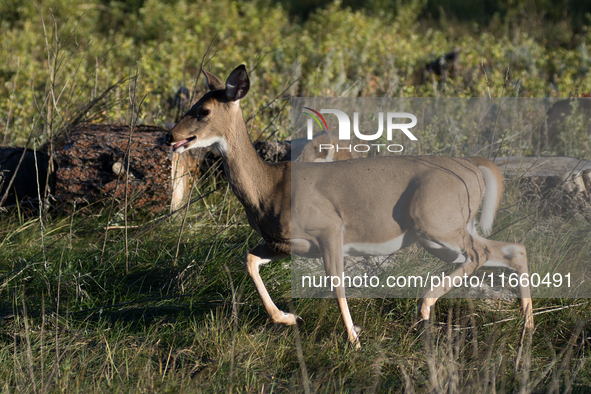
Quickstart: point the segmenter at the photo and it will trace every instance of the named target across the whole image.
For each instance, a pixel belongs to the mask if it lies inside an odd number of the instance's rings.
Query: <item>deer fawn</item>
[[[286,162],[266,163],[257,155],[249,138],[239,101],[249,92],[250,82],[245,66],[241,65],[230,74],[225,83],[215,76],[203,70],[210,90],[196,103],[170,132],[169,140],[174,152],[180,153],[193,148],[212,146],[219,151],[230,187],[244,207],[249,223],[264,239],[263,243],[249,251],[246,258],[246,267],[272,321],[289,325],[303,322],[299,316],[279,310],[272,300],[259,274],[259,266],[292,254],[323,259],[327,275],[342,277],[344,268],[343,257],[347,255],[387,255],[417,242],[435,256],[447,262],[461,264],[449,277],[469,275],[482,266],[503,266],[517,271],[519,275],[528,273],[526,250],[521,244],[492,241],[476,234],[475,215],[484,199],[480,223],[485,233],[489,234],[502,192],[502,177],[498,168],[489,160],[477,157],[467,159],[433,156],[389,156],[323,163]],[[342,285],[334,291],[351,342],[359,347],[358,333],[351,316],[345,295],[345,289]],[[422,319],[429,319],[431,308],[451,288],[444,283],[424,293],[419,310]],[[533,328],[532,304],[529,287],[521,286],[520,291],[526,327]],[[292,215],[299,219],[292,223]]]

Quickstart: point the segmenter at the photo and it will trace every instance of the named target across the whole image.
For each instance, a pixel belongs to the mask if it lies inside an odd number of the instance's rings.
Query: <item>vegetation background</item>
[[[585,300],[545,299],[535,300],[537,331],[522,338],[518,303],[513,300],[440,300],[432,323],[416,324],[416,299],[351,299],[353,318],[364,328],[360,352],[350,348],[334,301],[290,299],[290,270],[286,260],[262,269],[264,279],[281,309],[295,309],[307,322],[301,327],[287,328],[271,326],[242,264],[247,249],[259,243],[223,178],[213,172],[202,175],[194,191],[195,202],[186,209],[161,216],[139,211],[122,201],[105,201],[94,207],[73,207],[70,212],[49,209],[50,199],[34,212],[11,206],[0,214],[0,386],[2,392],[466,392],[587,392],[591,390],[589,302]],[[133,0],[129,1],[0,1],[0,137],[2,145],[26,146],[31,149],[47,146],[67,132],[72,121],[165,125],[176,120],[205,89],[199,71],[203,58],[208,69],[223,78],[238,64],[247,63],[251,78],[251,91],[242,104],[252,138],[289,138],[289,96],[504,97],[547,97],[578,96],[591,90],[591,1],[488,0],[483,2],[456,0],[342,2]],[[531,261],[555,263],[572,259],[591,261],[590,223],[584,216],[571,212],[548,215],[530,202],[514,180],[509,182],[492,238],[525,243]],[[587,118],[577,117],[554,145],[520,141],[519,154],[569,155],[589,160],[590,140]],[[446,77],[424,72],[426,64],[457,48],[461,53],[453,74]],[[433,134],[424,152],[438,152],[475,131],[462,130],[455,136]],[[416,247],[395,256],[417,264],[434,259]],[[188,89],[189,100],[174,98],[181,87]]]

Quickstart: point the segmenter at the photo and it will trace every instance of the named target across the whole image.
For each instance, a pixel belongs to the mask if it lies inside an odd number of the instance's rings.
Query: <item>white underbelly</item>
[[[343,245],[343,256],[382,256],[389,255],[399,250],[412,244],[416,241],[416,237],[409,234],[410,233],[405,233],[389,241],[381,243],[351,243]]]

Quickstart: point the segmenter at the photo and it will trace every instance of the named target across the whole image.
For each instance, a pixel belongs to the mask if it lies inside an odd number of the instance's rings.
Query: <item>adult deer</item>
[[[231,73],[224,84],[219,78],[203,70],[209,90],[188,112],[171,131],[169,141],[176,153],[195,148],[213,146],[221,154],[226,175],[231,188],[244,207],[250,225],[261,235],[265,242],[248,252],[245,265],[273,322],[291,325],[303,321],[297,315],[280,311],[272,300],[259,274],[259,266],[293,254],[323,259],[327,276],[343,276],[343,255],[387,255],[418,241],[429,252],[447,262],[462,263],[449,277],[469,275],[476,269],[485,265],[509,267],[521,274],[528,274],[526,251],[522,244],[497,242],[478,236],[475,227],[475,216],[483,197],[484,201],[480,222],[484,231],[489,233],[502,191],[502,178],[498,168],[489,160],[475,157],[466,159],[432,156],[377,157],[328,163],[266,163],[256,153],[249,138],[239,101],[249,92],[250,83],[245,66],[241,65]],[[337,300],[351,342],[359,346],[358,337],[345,296],[345,288],[336,287]],[[420,308],[422,319],[428,319],[436,300],[450,290],[447,282],[425,293]],[[527,327],[533,328],[532,304],[529,287],[521,287],[520,291]],[[292,216],[299,219],[292,222]]]

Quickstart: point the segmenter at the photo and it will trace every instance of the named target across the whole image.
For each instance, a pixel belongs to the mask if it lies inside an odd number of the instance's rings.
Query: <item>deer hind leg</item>
[[[324,233],[328,234],[328,238],[322,240],[321,243],[322,256],[324,263],[326,273],[331,279],[331,283],[335,285],[334,287],[338,305],[348,334],[349,341],[354,344],[356,348],[360,348],[359,337],[351,315],[345,293],[345,289],[343,281],[344,268],[342,238],[342,231],[340,227]],[[339,278],[338,281],[332,278]]]
[[[522,274],[528,275],[526,251],[523,245],[515,243],[506,243],[489,240],[478,235],[466,235],[464,244],[461,248],[453,245],[421,238],[421,244],[431,253],[447,262],[464,263],[449,275],[453,284],[453,278],[466,275],[470,275],[478,268],[484,265],[489,266],[498,266],[507,267],[516,271],[521,279]],[[446,279],[445,283],[426,292],[421,303],[420,311],[422,319],[429,319],[431,308],[437,300],[451,289],[450,283]],[[531,330],[534,326],[530,290],[529,286],[522,286],[522,281],[519,281],[521,302],[525,320],[525,327]]]
[[[500,266],[507,267],[517,272],[519,278],[520,294],[522,309],[525,320],[525,328],[530,330],[534,328],[533,311],[533,306],[531,298],[530,287],[523,285],[522,277],[527,277],[529,283],[529,275],[526,250],[524,246],[518,243],[506,243],[484,239],[482,238],[486,243],[492,253],[490,259],[484,264],[487,266]]]
[[[423,296],[420,302],[419,311],[422,319],[429,320],[431,309],[439,298],[451,290],[454,282],[454,278],[470,275],[488,259],[485,256],[485,248],[474,245],[472,253],[465,252],[465,247],[456,245],[452,242],[440,241],[419,234],[419,242],[430,253],[448,263],[458,263],[462,264],[436,286],[431,287]],[[431,282],[426,285],[431,286]],[[448,281],[447,277],[451,278]]]
[[[299,316],[279,310],[271,298],[263,282],[259,272],[259,266],[288,256],[287,255],[274,252],[265,244],[261,244],[249,251],[246,260],[246,267],[249,274],[254,283],[258,293],[268,314],[273,322],[287,325],[291,325],[303,323],[303,321]]]

